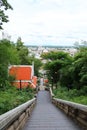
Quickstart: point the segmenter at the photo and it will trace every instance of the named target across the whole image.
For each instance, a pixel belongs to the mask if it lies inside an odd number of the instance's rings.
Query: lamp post
[[[20,91],[22,88],[21,79],[20,82]]]

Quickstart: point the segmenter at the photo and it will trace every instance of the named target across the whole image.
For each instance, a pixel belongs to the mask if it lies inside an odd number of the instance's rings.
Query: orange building
[[[15,77],[15,81],[12,82],[12,84],[18,88],[24,88],[29,87],[36,88],[37,79],[35,75],[34,77],[34,70],[32,64],[31,66],[27,65],[11,65],[13,66],[9,66],[9,75],[11,75]]]

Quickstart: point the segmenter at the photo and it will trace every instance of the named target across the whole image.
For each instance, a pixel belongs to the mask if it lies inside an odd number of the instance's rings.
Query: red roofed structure
[[[36,88],[37,78],[34,78],[37,76],[34,76],[34,68],[31,64],[31,66],[27,65],[13,65],[9,66],[9,75],[11,75],[15,77],[15,81],[12,82],[12,84],[18,88],[25,88],[29,87]]]

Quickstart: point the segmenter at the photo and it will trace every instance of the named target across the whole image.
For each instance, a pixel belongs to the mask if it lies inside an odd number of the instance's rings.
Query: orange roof
[[[25,66],[22,65],[20,66],[10,66],[9,70],[9,74],[15,76],[16,80],[31,80],[32,78],[32,73],[33,69],[32,71],[32,66],[27,66],[23,65]]]
[[[19,87],[24,88],[25,88],[29,86],[29,87],[34,88],[36,88],[37,78],[36,76],[33,76],[33,67],[32,66],[24,65],[19,65],[21,66],[17,65],[12,65],[14,66],[10,66],[9,69],[9,73],[10,75],[15,76],[16,79],[14,79],[16,80],[11,83],[18,88],[21,88]]]

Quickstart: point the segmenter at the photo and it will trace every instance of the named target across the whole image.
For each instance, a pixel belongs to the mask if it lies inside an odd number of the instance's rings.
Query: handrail
[[[64,100],[55,98],[52,98],[55,100],[61,103],[68,104],[66,105],[71,106],[75,108],[87,111],[87,105],[83,105],[78,103],[76,103],[69,101]]]
[[[37,98],[32,98],[34,99],[30,100],[27,102],[9,111],[4,114],[3,113],[0,117],[0,130],[2,130],[6,128],[15,120],[25,111],[26,111],[27,108],[33,104],[31,103],[34,103],[36,99]]]
[[[72,102],[60,99],[54,98],[52,98],[52,103],[53,103],[59,108],[62,110],[68,115],[78,122],[83,128],[87,128],[87,105],[84,105]]]
[[[51,100],[54,96],[54,95],[52,91],[52,88],[50,86],[49,91],[51,96]]]

